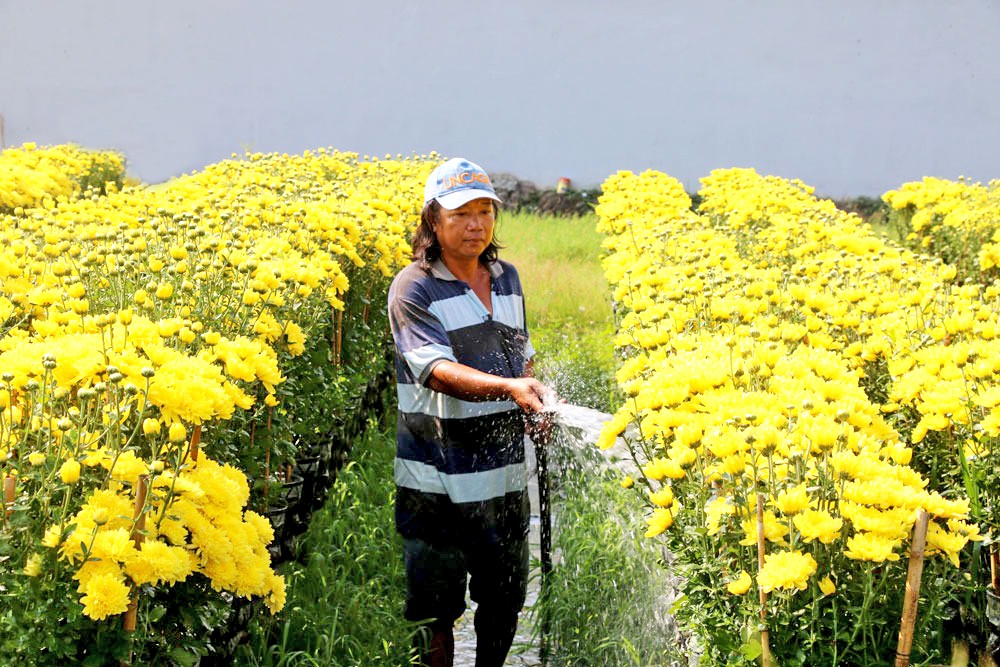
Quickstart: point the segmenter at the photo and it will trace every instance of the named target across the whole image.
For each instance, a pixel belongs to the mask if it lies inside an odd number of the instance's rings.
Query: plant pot
[[[314,476],[318,473],[320,466],[320,457],[318,453],[299,457],[296,458],[295,468],[296,472],[306,478]]]
[[[301,501],[303,491],[304,479],[300,474],[293,474],[290,480],[282,482],[281,498],[288,507],[293,508]]]
[[[315,491],[316,482],[319,475],[320,465],[320,458],[317,454],[312,456],[297,457],[294,470],[296,474],[301,475],[304,481],[303,486],[303,497],[307,499],[312,497]]]
[[[288,505],[280,505],[268,509],[266,513],[267,517],[270,521],[275,534],[275,541],[277,541],[279,535],[282,534],[285,528],[289,509]]]
[[[286,505],[269,508],[266,513],[274,531],[274,538],[268,546],[268,551],[271,557],[272,563],[279,563],[285,560],[286,552],[284,548],[285,542],[285,535],[287,531],[287,522],[289,514],[289,507]]]
[[[986,615],[989,622],[996,631],[1000,631],[1000,595],[988,589],[986,591]]]

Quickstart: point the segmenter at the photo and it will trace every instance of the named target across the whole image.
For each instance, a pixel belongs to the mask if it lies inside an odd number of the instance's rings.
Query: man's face
[[[471,201],[456,209],[452,210],[441,208],[434,230],[442,251],[442,256],[465,260],[478,257],[488,246],[492,240],[495,220],[495,214],[492,200],[488,198],[480,198]]]

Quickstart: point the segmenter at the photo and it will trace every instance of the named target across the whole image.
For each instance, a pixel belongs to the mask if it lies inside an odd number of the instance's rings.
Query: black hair
[[[440,218],[441,205],[435,200],[431,200],[424,207],[421,213],[421,220],[414,234],[412,244],[412,261],[419,262],[423,270],[429,270],[431,265],[441,257],[441,248],[433,228]],[[479,262],[484,265],[488,265],[498,259],[498,251],[503,248],[494,234],[490,243],[479,256]],[[496,200],[491,200],[494,212],[495,218],[499,219],[500,208]]]

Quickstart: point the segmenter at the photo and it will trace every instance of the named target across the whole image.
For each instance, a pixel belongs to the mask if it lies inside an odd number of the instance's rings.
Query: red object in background
[[[569,188],[571,182],[569,178],[563,177],[559,179],[556,190],[557,194],[564,194]]]

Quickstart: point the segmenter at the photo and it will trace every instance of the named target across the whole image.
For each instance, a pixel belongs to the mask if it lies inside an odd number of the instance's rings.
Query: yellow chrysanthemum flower
[[[752,584],[752,578],[745,570],[740,573],[738,578],[730,582],[726,586],[728,592],[734,595],[743,595],[749,590]]]
[[[651,516],[647,520],[648,528],[643,535],[648,538],[657,536],[672,526],[674,515],[674,510],[665,508],[656,508]]]
[[[169,585],[184,580],[195,571],[195,556],[184,548],[177,546],[171,546],[157,540],[146,540],[140,545],[138,553],[129,558],[124,566],[124,571],[136,585],[163,583]]]
[[[786,544],[784,538],[789,532],[787,525],[776,517],[773,512],[765,511],[763,519],[764,536],[767,541],[776,543],[782,545]],[[739,543],[744,546],[755,546],[757,543],[757,521],[755,517],[742,521],[742,526],[744,533],[744,537]]]
[[[119,578],[109,574],[100,574],[91,578],[84,590],[84,594],[80,600],[83,606],[83,613],[91,619],[99,621],[104,620],[110,616],[123,613],[128,609],[130,591],[129,587]]]
[[[792,515],[807,509],[813,505],[808,493],[806,484],[803,483],[789,489],[782,490],[775,501],[775,505],[784,515]]]
[[[843,523],[842,519],[831,516],[828,512],[821,510],[806,509],[792,518],[793,523],[807,543],[816,540],[824,544],[829,544],[839,538]]]
[[[859,533],[847,539],[847,548],[844,552],[845,556],[852,559],[875,562],[894,561],[899,559],[899,555],[894,551],[901,545],[901,540],[893,540],[874,533]]]
[[[809,579],[816,571],[818,565],[810,553],[781,551],[765,555],[765,564],[758,574],[757,578],[758,584],[763,592],[770,592],[777,588],[805,590]]]

